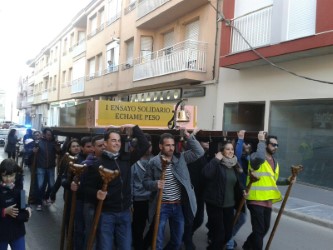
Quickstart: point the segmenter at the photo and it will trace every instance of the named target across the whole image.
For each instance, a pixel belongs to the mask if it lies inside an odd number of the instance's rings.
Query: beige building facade
[[[215,122],[215,111],[216,93],[218,74],[218,59],[220,30],[216,12],[214,8],[220,9],[221,1],[195,0],[142,0],[138,1],[130,0],[96,0],[83,7],[82,11],[77,14],[69,25],[59,34],[55,34],[55,38],[31,61],[30,66],[33,72],[25,82],[32,91],[25,95],[30,98],[22,109],[30,109],[26,113],[31,116],[32,126],[38,128],[42,126],[58,126],[59,107],[70,106],[92,100],[104,100],[146,102],[170,102],[175,103],[182,99],[186,99],[186,103],[200,107],[198,113],[198,126],[211,130]],[[211,103],[201,107],[205,103],[206,96],[212,94]]]

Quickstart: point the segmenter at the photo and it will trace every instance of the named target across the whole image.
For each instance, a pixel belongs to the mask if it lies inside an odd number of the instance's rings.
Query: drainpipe
[[[200,85],[207,85],[214,84],[218,84],[219,76],[219,69],[220,43],[221,41],[220,36],[220,28],[222,24],[221,22],[216,21],[216,25],[215,42],[214,55],[213,74],[212,80],[202,82]],[[221,1],[223,0],[217,0],[216,3],[216,9],[219,10],[220,10],[221,6]],[[216,20],[218,20],[219,16],[219,14],[216,10]]]

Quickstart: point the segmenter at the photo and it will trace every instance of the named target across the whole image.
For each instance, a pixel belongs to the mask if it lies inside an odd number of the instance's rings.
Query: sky
[[[92,0],[18,0],[14,1],[10,0],[4,0],[0,2],[0,30],[1,34],[0,45],[0,60],[1,72],[0,89],[5,90],[7,94],[6,99],[7,99],[6,106],[10,106],[11,101],[15,101],[13,106],[16,107],[16,97],[19,78],[22,72],[25,72],[26,62],[30,59],[35,58],[41,50],[53,40],[70,22],[74,16],[88,4]],[[6,112],[6,117],[10,116],[10,109],[5,108],[9,115]]]

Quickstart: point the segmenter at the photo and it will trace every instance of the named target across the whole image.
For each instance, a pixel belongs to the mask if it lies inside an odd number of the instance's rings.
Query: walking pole
[[[34,199],[36,198],[35,196],[36,194],[34,193],[35,189],[35,185],[36,165],[36,161],[37,151],[33,156],[33,160],[30,170],[31,168],[31,176],[29,194],[28,199],[28,203],[31,204],[32,204]]]
[[[61,250],[65,249],[64,248],[65,238],[65,229],[67,213],[68,201],[68,190],[65,190],[64,204],[62,220],[61,229],[60,249]],[[66,153],[59,163],[59,167],[63,162],[64,160],[69,161],[67,160],[72,160],[74,163],[77,159],[77,157],[70,156],[69,153]],[[68,177],[68,181],[70,181],[69,179],[69,175]],[[69,165],[69,162],[66,164]]]
[[[98,200],[98,203],[95,212],[93,223],[89,237],[87,245],[87,250],[91,250],[92,249],[98,224],[102,209],[103,201],[105,200]],[[107,191],[109,183],[114,179],[119,176],[120,172],[117,170],[111,170],[107,169],[102,166],[99,167],[99,172],[101,177],[103,181],[102,191],[105,192]]]
[[[163,189],[161,188],[158,193],[157,199],[157,203],[155,217],[154,229],[153,233],[152,246],[152,250],[156,250],[156,244],[158,232],[159,225],[160,219],[160,213],[162,201],[163,191]],[[161,155],[162,167],[162,171],[160,180],[164,180],[165,178],[165,173],[167,164],[168,166],[168,161],[162,156]]]
[[[252,183],[259,181],[260,178],[259,178],[255,175],[253,170],[250,170],[249,173],[249,182],[245,191],[247,195],[251,189]],[[238,208],[234,218],[233,225],[234,226],[235,226],[237,222],[240,215],[242,209],[245,203],[246,199],[243,195]]]
[[[276,230],[278,225],[285,206],[295,179],[299,173],[300,172],[303,170],[303,166],[301,165],[297,165],[299,166],[292,166],[291,169],[292,174],[290,179],[290,183],[287,190],[282,203],[277,217],[275,221],[274,226],[271,233],[265,249],[265,250],[269,250],[270,246],[274,236]]]
[[[67,244],[66,248],[67,250],[71,250],[73,249],[72,242],[73,230],[75,214],[76,206],[76,191],[72,191],[72,198],[71,205],[70,218],[68,227]],[[69,163],[71,173],[75,174],[74,175],[73,180],[76,184],[79,184],[80,177],[82,173],[86,170],[86,165],[75,164],[72,162]]]

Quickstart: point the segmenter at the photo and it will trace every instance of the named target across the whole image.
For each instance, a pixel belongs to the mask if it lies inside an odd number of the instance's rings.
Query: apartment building
[[[218,106],[224,111],[217,114],[218,126],[226,130],[232,130],[245,129],[249,131],[265,130],[278,136],[279,140],[278,156],[283,176],[289,176],[291,165],[304,164],[304,171],[299,176],[298,180],[313,184],[332,188],[333,168],[333,161],[331,155],[333,151],[332,141],[333,137],[333,77],[332,73],[333,51],[333,17],[331,13],[333,2],[322,0],[256,0],[252,1],[242,0],[224,0],[223,5],[223,14],[228,21],[224,21],[221,33],[220,72],[218,96]],[[257,54],[250,48],[246,41],[255,49]]]
[[[46,46],[41,51],[29,64],[34,73],[26,78],[33,90],[27,96],[33,96],[31,103],[31,110],[26,106],[34,127],[49,126],[58,126],[59,108],[73,105],[93,100],[106,100],[140,102],[170,102],[175,103],[181,99],[185,99],[188,104],[200,106],[198,113],[199,126],[210,130],[214,124],[216,96],[218,71],[218,58],[220,30],[215,9],[219,9],[221,1],[194,0],[94,0],[82,9],[73,19],[71,23]],[[212,95],[210,104],[205,101],[208,95]]]

